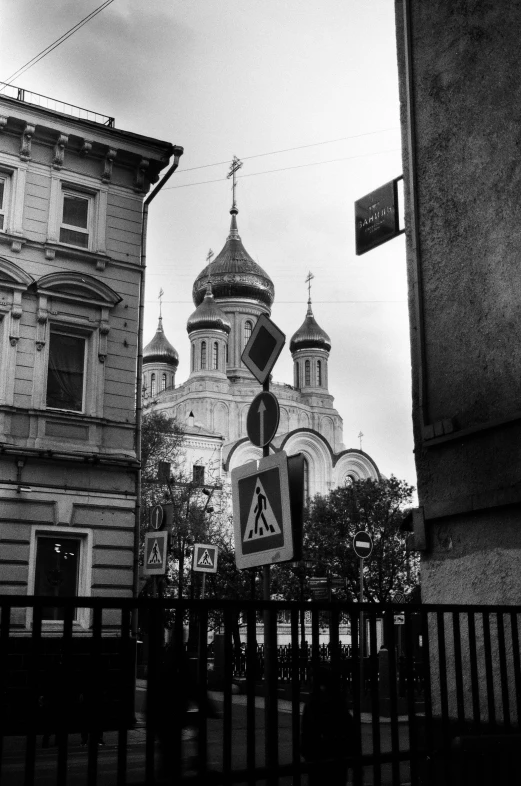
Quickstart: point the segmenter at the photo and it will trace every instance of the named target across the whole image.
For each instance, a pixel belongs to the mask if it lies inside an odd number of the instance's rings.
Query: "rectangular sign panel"
[[[398,197],[398,181],[404,179],[400,177],[393,180],[355,202],[355,220],[356,254],[360,255],[374,248],[403,233],[404,229],[400,229],[399,220]]]
[[[148,532],[145,535],[145,543],[143,573],[146,575],[162,575],[166,573],[167,563],[167,555],[168,533],[164,531]]]
[[[293,558],[293,546],[287,456],[283,451],[276,454],[234,469],[231,474],[236,561],[237,567],[241,569],[287,561]]]
[[[192,570],[196,572],[211,573],[216,573],[217,569],[218,547],[210,544],[202,544],[196,543],[194,546],[192,566]]]

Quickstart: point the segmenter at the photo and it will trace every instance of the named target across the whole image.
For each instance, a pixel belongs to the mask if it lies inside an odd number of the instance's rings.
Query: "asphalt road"
[[[233,695],[231,744],[228,751],[232,770],[246,769],[246,714],[245,697]],[[21,738],[5,738],[3,762],[0,779],[2,786],[21,786],[24,782],[25,758],[25,741]],[[127,783],[131,786],[142,786],[145,776],[145,728],[142,726],[128,732],[127,759]],[[105,745],[98,748],[98,786],[112,786],[116,783],[118,743],[118,732],[108,732],[104,734]],[[87,785],[88,749],[80,745],[79,734],[70,734],[67,767],[68,774],[67,783],[71,786]],[[41,747],[41,738],[39,738],[36,754],[35,785],[40,786],[55,786],[57,775],[57,749],[53,747],[45,749]],[[223,719],[208,719],[208,769],[222,771],[224,750]],[[279,759],[281,763],[291,762],[292,740],[291,714],[287,702],[279,702],[278,727]],[[264,720],[263,699],[257,698],[255,714],[256,763],[260,766],[264,763]],[[197,741],[195,731],[187,727],[183,734],[183,762],[186,773],[190,771],[197,754]],[[372,729],[370,724],[364,723],[362,727],[363,753],[372,753]],[[389,723],[381,723],[381,751],[390,751],[392,746]],[[399,748],[405,751],[408,747],[408,727],[406,723],[399,723]],[[391,764],[384,764],[381,770],[382,786],[393,784]],[[397,784],[407,784],[409,780],[409,763],[401,763]],[[364,784],[374,784],[373,767],[365,767]],[[280,778],[280,786],[291,786],[292,778]],[[138,710],[142,705],[143,694],[138,692]],[[215,693],[214,697],[219,703],[220,695]]]

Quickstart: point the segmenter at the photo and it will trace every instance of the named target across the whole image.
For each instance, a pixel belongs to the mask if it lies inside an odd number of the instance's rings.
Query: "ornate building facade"
[[[0,479],[0,594],[113,596],[132,597],[137,578],[135,517],[138,464],[136,453],[136,364],[140,299],[142,287],[141,244],[143,200],[176,149],[169,143],[114,128],[113,119],[60,104],[61,112],[51,110],[33,93],[25,101],[22,89],[16,97],[0,96]],[[75,626],[81,629],[89,625],[85,609],[76,611]],[[14,624],[29,624],[20,608]],[[58,619],[50,609],[46,625]]]
[[[237,207],[233,201],[230,231],[222,251],[197,275],[192,292],[195,310],[187,320],[187,330],[190,343],[190,375],[184,383],[176,384],[175,376],[180,356],[164,335],[161,316],[156,334],[143,351],[143,376],[145,409],[154,409],[177,419],[186,433],[186,468],[203,482],[211,483],[209,474],[226,483],[231,469],[262,456],[262,451],[249,441],[246,430],[246,418],[250,404],[262,388],[241,361],[241,355],[260,314],[270,314],[275,294],[273,283],[269,276],[250,256],[243,245],[237,226]],[[374,461],[363,451],[345,447],[343,443],[342,418],[334,407],[334,399],[328,388],[328,367],[332,341],[315,320],[310,296],[304,321],[288,342],[294,366],[293,384],[271,383],[270,388],[280,403],[280,424],[271,449],[284,449],[289,454],[301,453],[305,456],[306,496],[325,493],[350,479],[379,478],[379,471]]]

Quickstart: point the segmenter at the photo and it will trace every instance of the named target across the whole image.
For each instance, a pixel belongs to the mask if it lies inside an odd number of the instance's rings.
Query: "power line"
[[[50,53],[70,37],[78,30],[103,10],[111,4],[115,0],[104,0],[106,1],[95,9],[83,19],[63,34],[11,75],[4,83],[4,85],[0,90],[4,90],[6,86],[10,85],[13,80],[22,74]]]
[[[400,148],[397,148],[389,150],[379,151],[347,157],[332,159],[325,161],[314,162],[286,167],[277,169],[266,170],[259,172],[243,174],[240,179],[271,173],[281,172],[296,169],[325,164],[356,159],[376,155],[399,152]],[[191,183],[167,187],[164,188],[163,191],[189,187],[205,184],[220,182],[227,179],[224,177],[208,181],[199,181],[195,183]]]
[[[405,299],[398,300],[319,300],[313,300],[313,305],[320,304],[332,305],[341,304],[407,304],[408,301]],[[163,300],[163,305],[170,304],[182,305],[192,303],[192,300]],[[282,304],[287,305],[289,304],[302,305],[303,301],[302,300],[294,301],[289,301],[277,300],[277,306]],[[145,299],[145,303],[157,303],[157,299]]]
[[[262,157],[314,147],[359,138],[395,130],[399,130],[399,127],[392,127],[384,129],[328,140],[267,152],[246,156],[242,156],[240,160],[250,160],[256,158]],[[223,165],[228,165],[230,161],[222,161],[210,164],[202,165],[185,169],[178,170],[178,174],[191,171]]]

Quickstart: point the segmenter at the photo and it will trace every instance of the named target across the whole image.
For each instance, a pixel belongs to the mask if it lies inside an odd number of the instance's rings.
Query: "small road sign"
[[[370,557],[373,549],[373,544],[371,536],[364,531],[358,531],[353,538],[353,548],[357,556],[361,559],[366,559]]]
[[[260,383],[263,384],[268,377],[285,343],[285,336],[275,324],[265,314],[261,314],[256,323],[249,340],[241,356],[242,361]]]
[[[162,532],[149,532],[145,534],[144,567],[142,572],[146,575],[162,575],[166,573],[167,559],[167,543],[168,533],[164,531]]]
[[[345,579],[340,577],[335,577],[330,580],[330,586],[333,588],[341,588],[345,587]]]
[[[258,447],[263,447],[271,442],[277,431],[279,423],[280,413],[280,409],[277,398],[270,391],[263,391],[255,397],[249,409],[246,424],[248,436],[251,442]]]
[[[394,624],[397,625],[404,625],[405,623],[405,615],[403,614],[395,614],[394,617]]]
[[[211,573],[217,573],[218,547],[210,544],[200,544],[196,543],[194,546],[192,568],[194,572]]]
[[[150,525],[151,529],[156,530],[160,530],[162,526],[164,517],[164,513],[162,505],[156,505],[151,509],[150,516]]]
[[[328,577],[314,577],[307,580],[311,589],[322,587],[326,587],[328,584]]]
[[[287,458],[286,453],[282,451],[276,454],[234,469],[231,474],[236,561],[237,567],[241,569],[287,561],[293,558],[293,542]]]
[[[393,602],[398,603],[400,604],[405,603],[406,599],[404,594],[400,592],[396,592],[393,598]]]

